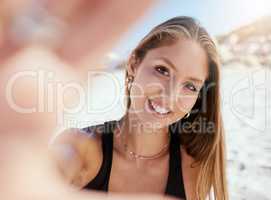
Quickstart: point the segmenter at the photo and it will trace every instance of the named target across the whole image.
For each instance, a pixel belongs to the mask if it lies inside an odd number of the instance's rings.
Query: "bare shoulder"
[[[98,126],[92,126],[85,129],[71,128],[66,130],[57,135],[53,140],[50,146],[51,151],[60,173],[67,182],[76,186],[81,187],[89,180],[93,178],[97,174],[102,162],[102,152],[101,137],[101,133]]]
[[[94,148],[99,148],[100,139],[101,137],[98,129],[96,129],[96,125],[92,127],[85,128],[83,129],[73,128],[67,129],[62,132],[56,136],[53,140],[53,144],[57,145],[58,144],[68,144],[75,148],[78,152],[79,151],[81,155],[85,154],[88,149],[89,148],[96,149]]]

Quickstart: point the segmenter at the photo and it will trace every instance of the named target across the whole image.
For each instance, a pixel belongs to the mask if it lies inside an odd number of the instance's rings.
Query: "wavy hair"
[[[195,161],[191,167],[199,166],[199,172],[197,178],[195,199],[202,200],[214,198],[220,200],[228,200],[228,194],[226,172],[226,159],[225,136],[221,114],[220,103],[220,67],[221,67],[219,55],[214,41],[204,28],[194,19],[190,17],[180,16],[168,20],[156,26],[141,40],[137,46],[131,53],[126,63],[130,65],[138,65],[142,61],[149,50],[173,44],[180,38],[184,38],[196,41],[205,51],[208,58],[208,77],[203,86],[196,102],[192,109],[190,117],[180,119],[175,123],[170,125],[169,128],[178,132],[180,136],[180,140],[188,155],[192,156]],[[204,129],[196,130],[196,126],[201,126],[205,124],[210,126]],[[184,129],[184,124],[191,123],[190,129]],[[128,97],[127,111],[131,103]],[[129,98],[129,92],[126,86],[126,94]],[[126,79],[128,74],[126,70]]]

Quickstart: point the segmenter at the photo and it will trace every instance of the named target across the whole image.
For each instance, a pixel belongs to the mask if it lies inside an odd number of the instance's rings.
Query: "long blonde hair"
[[[215,43],[207,32],[194,18],[181,16],[179,17],[175,17],[155,27],[141,40],[136,48],[132,52],[126,64],[135,65],[140,63],[144,58],[147,52],[151,49],[172,44],[182,37],[196,41],[201,45],[207,54],[209,67],[209,76],[199,94],[199,96],[193,108],[190,116],[182,119],[171,125],[169,128],[176,130],[176,126],[181,127],[181,129],[179,129],[181,145],[183,145],[187,153],[194,158],[195,161],[192,165],[198,164],[199,168],[199,173],[197,179],[195,198],[199,200],[211,199],[212,195],[214,199],[223,200],[228,200],[228,195],[226,175],[226,155],[224,130],[220,107],[220,61]],[[202,130],[198,133],[192,128],[183,132],[183,126],[186,122],[190,122],[192,125],[197,124],[203,124],[202,119],[205,119],[204,123],[213,124],[212,131],[208,130]],[[130,97],[128,100],[128,109],[130,105]],[[126,93],[129,97],[129,92],[126,88]],[[127,70],[125,79],[127,77]]]

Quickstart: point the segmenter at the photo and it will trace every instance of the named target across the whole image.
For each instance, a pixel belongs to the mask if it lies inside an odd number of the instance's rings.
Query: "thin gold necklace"
[[[146,159],[144,160],[148,159],[149,160],[158,158],[163,155],[164,151],[165,153],[168,148],[170,143],[170,133],[169,136],[169,142],[165,145],[163,147],[159,152],[153,155],[148,156],[144,155],[142,155],[135,153],[135,152],[128,149],[128,145],[125,143],[123,138],[121,138],[122,140],[121,139],[121,144],[123,144],[123,148],[125,153],[127,153],[128,152],[130,156],[134,159]],[[117,128],[118,132],[120,132],[120,127]]]

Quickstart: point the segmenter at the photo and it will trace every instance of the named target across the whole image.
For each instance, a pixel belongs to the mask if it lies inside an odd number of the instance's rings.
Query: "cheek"
[[[145,69],[139,72],[136,76],[136,80],[134,90],[135,93],[139,94],[139,93],[143,96],[148,96],[154,94],[159,91],[164,89],[164,85],[163,81],[160,80],[159,77],[157,77],[151,67],[145,67]]]
[[[165,87],[163,82],[154,73],[151,68],[146,68],[143,70],[138,72],[133,83],[130,94],[133,106],[134,109],[139,110],[144,109],[145,105],[146,98],[159,94],[163,91]]]
[[[130,97],[132,101],[133,105],[134,104],[143,99],[144,97],[144,88],[140,82],[135,81],[132,86],[130,93]]]
[[[176,110],[181,112],[185,112],[185,113],[190,111],[193,107],[196,102],[198,96],[196,95],[184,95],[177,97],[176,106]]]
[[[137,76],[133,83],[130,93],[130,96],[133,109],[137,110],[138,112],[144,109],[144,103],[146,99],[146,94],[145,96],[146,90],[146,82],[143,78],[142,80],[143,77],[141,77]]]

